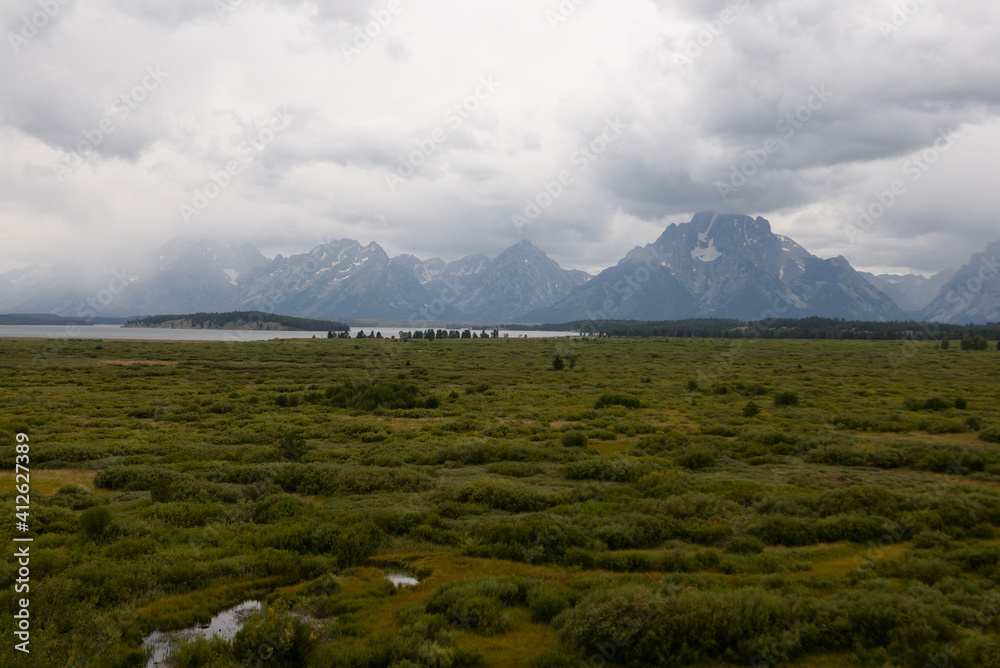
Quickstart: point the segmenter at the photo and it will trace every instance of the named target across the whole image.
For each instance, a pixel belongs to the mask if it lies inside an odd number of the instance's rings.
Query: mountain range
[[[1000,240],[972,258],[968,266],[931,277],[862,274],[843,257],[820,259],[791,239],[774,233],[764,218],[706,212],[697,214],[689,223],[670,225],[654,243],[635,248],[616,264],[594,276],[578,270],[565,270],[529,241],[522,241],[493,258],[475,254],[452,262],[401,255],[392,258],[377,244],[342,240],[320,245],[303,254],[266,259],[255,246],[190,239],[175,240],[113,272],[69,263],[47,268],[34,266],[0,274],[0,313],[44,313],[75,317],[126,317],[178,313],[256,310],[303,318],[408,320],[414,322],[532,323],[614,319],[663,320],[705,317],[756,319],[817,316],[855,320],[883,321],[910,318],[965,324],[1000,320],[1000,277],[997,270]]]

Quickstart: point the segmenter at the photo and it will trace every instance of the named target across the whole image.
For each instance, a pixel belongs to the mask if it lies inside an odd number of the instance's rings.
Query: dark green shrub
[[[794,392],[782,392],[775,395],[774,402],[774,406],[799,406],[799,396]]]
[[[908,399],[903,403],[910,411],[919,411],[923,410],[932,411],[942,411],[952,407],[955,404],[940,397],[933,397],[925,400],[920,400]]]
[[[425,404],[420,388],[412,382],[395,379],[378,378],[368,383],[364,382],[353,384],[346,382],[339,387],[327,391],[329,404],[334,407],[354,409],[369,412],[378,409],[410,409],[421,407]]]
[[[590,549],[596,546],[595,541],[578,528],[542,516],[527,516],[504,521],[492,521],[477,523],[468,532],[477,542],[466,549],[471,556],[490,557],[530,563],[542,563],[557,562],[566,557],[566,563],[570,563],[569,554],[577,554],[574,550]]]
[[[587,448],[589,441],[587,434],[581,431],[567,431],[562,434],[561,439],[561,444],[565,447]]]
[[[647,572],[653,570],[654,566],[652,558],[645,553],[627,552],[604,552],[596,555],[595,564],[598,568],[620,573],[634,573]]]
[[[595,404],[595,409],[599,409],[612,406],[622,406],[631,409],[636,409],[640,407],[641,403],[639,399],[632,396],[619,393],[609,393],[602,394]]]
[[[252,615],[232,640],[233,656],[244,665],[306,666],[306,659],[315,642],[316,635],[312,631],[311,625],[298,616],[293,615],[284,610],[277,610],[273,607],[268,607]]]
[[[747,529],[748,533],[759,538],[769,545],[783,545],[791,547],[809,545],[817,542],[816,530],[812,522],[798,518],[778,516],[769,516],[762,519]]]
[[[743,416],[746,418],[753,418],[760,414],[761,410],[759,406],[753,401],[749,401],[743,408]]]
[[[487,472],[493,474],[521,478],[533,477],[542,473],[543,469],[538,465],[525,462],[500,462],[491,464],[487,468]]]
[[[525,605],[530,591],[538,586],[538,582],[524,578],[507,577],[488,578],[470,581],[453,582],[443,585],[422,603],[425,612],[432,615],[441,615],[449,623],[475,631],[483,636],[491,636],[506,632],[511,626],[510,616],[504,611],[504,607]],[[412,615],[414,610],[405,613]]]
[[[667,433],[648,436],[641,439],[634,449],[638,453],[654,455],[675,450],[684,447],[689,444],[689,439],[686,435],[676,432],[667,432]]]
[[[282,459],[289,461],[299,461],[306,452],[307,448],[305,440],[296,435],[288,435],[281,440],[279,444],[279,453]]]
[[[948,577],[959,575],[959,569],[953,565],[941,559],[930,557],[909,557],[904,559],[898,571],[901,577],[917,580],[929,585],[933,585]]]
[[[816,530],[817,538],[823,542],[833,542],[846,541],[858,543],[865,543],[876,540],[887,533],[888,521],[881,518],[856,515],[836,515],[820,519],[816,524]]]
[[[781,646],[784,656],[794,656],[802,651],[803,645],[813,642],[814,632],[808,629],[809,607],[797,596],[788,596],[758,588],[745,588],[710,592],[684,590],[668,596],[658,596],[641,587],[625,587],[612,589],[598,589],[589,594],[568,612],[560,637],[564,644],[602,660],[613,660],[616,665],[653,665],[668,668],[692,665],[713,665],[720,662],[741,665],[759,664],[764,651]]]
[[[947,549],[950,547],[952,540],[951,536],[941,531],[929,530],[924,530],[917,534],[913,540],[915,549],[933,549],[938,548]]]
[[[733,537],[726,547],[725,552],[732,554],[758,554],[764,551],[765,545],[760,539],[752,537]]]
[[[562,471],[566,478],[572,480],[593,480],[607,482],[636,482],[644,476],[662,468],[651,463],[644,459],[638,459],[627,457],[620,457],[612,459],[592,459],[575,462],[565,466]]]
[[[553,360],[552,365],[553,370],[560,371],[564,369],[565,364],[561,356],[557,354]]]
[[[1000,443],[1000,427],[989,427],[978,432],[978,438],[983,441],[991,443]]]
[[[459,486],[454,493],[454,501],[481,504],[499,510],[518,513],[538,511],[548,507],[552,504],[546,496],[530,488],[517,485],[504,479],[488,478],[482,478]]]
[[[80,525],[86,535],[91,538],[97,539],[103,536],[110,527],[112,522],[112,514],[110,509],[105,505],[90,507],[82,512],[80,518]]]
[[[679,519],[663,515],[653,516],[637,513],[627,512],[599,520],[595,520],[588,532],[594,538],[604,543],[611,550],[657,548],[665,539],[682,536],[685,526]]]
[[[709,468],[716,464],[716,458],[714,453],[706,450],[692,450],[683,454],[676,460],[679,465],[686,468],[694,470],[699,470]]]
[[[570,607],[570,600],[566,593],[560,589],[545,587],[538,587],[529,591],[527,599],[532,621],[537,622],[548,623],[556,616]]]

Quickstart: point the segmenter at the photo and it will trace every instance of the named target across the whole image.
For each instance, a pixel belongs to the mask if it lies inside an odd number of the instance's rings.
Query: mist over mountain
[[[408,320],[416,324],[438,321],[530,323],[615,319],[664,320],[706,317],[750,320],[815,316],[870,321],[898,320],[913,314],[944,322],[983,322],[1000,319],[1000,288],[995,271],[1000,242],[992,244],[958,272],[945,271],[933,277],[862,274],[843,257],[820,259],[790,238],[775,234],[767,220],[738,214],[697,213],[689,223],[669,225],[655,242],[636,247],[618,262],[595,277],[581,271],[564,269],[527,239],[491,258],[480,253],[449,262],[437,257],[425,260],[405,253],[391,258],[380,245],[346,239],[320,245],[307,252],[268,260],[253,245],[180,238],[119,268],[88,267],[77,264],[25,268],[0,274],[0,311],[7,313],[40,313],[76,317],[126,317],[179,313],[257,310],[304,318]]]
[[[921,313],[938,294],[943,286],[948,283],[955,274],[955,270],[947,269],[929,278],[920,275],[912,274],[902,275],[861,273],[861,275],[874,286],[892,298],[903,311],[909,313]]]
[[[753,320],[771,317],[804,317],[813,315],[858,320],[894,319],[903,315],[896,303],[862,278],[843,257],[825,260],[813,256],[792,240],[773,233],[767,220],[745,216],[698,213],[688,224],[672,225],[653,243],[633,250],[622,260],[553,306],[527,315],[532,320],[554,322],[582,319],[628,319],[663,320],[702,317],[723,317]]]
[[[1000,240],[988,245],[984,251],[973,256],[968,264],[964,266],[942,287],[937,296],[922,313],[924,319],[935,322],[965,324],[969,323],[980,324],[1000,321]]]

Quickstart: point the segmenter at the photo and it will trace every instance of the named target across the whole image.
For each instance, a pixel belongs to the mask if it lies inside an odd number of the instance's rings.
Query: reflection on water
[[[261,609],[262,605],[260,601],[247,601],[213,616],[209,624],[171,632],[163,632],[155,631],[147,636],[143,641],[143,648],[152,649],[152,654],[147,664],[147,668],[153,668],[163,665],[170,653],[180,640],[189,640],[199,636],[209,638],[215,636],[231,641],[243,626],[251,614]]]

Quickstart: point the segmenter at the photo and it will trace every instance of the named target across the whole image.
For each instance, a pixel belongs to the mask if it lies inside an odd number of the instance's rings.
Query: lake
[[[239,330],[201,330],[179,329],[127,328],[115,325],[71,326],[0,325],[0,338],[114,339],[129,340],[183,341],[219,341],[230,342],[263,341],[275,339],[297,339],[326,338],[327,331],[314,332]],[[512,338],[554,338],[579,336],[577,332],[512,331],[500,329],[500,337],[506,335]],[[398,327],[352,328],[352,336],[362,329],[369,336],[373,331],[387,338],[397,336],[400,331],[409,331],[413,328]]]

